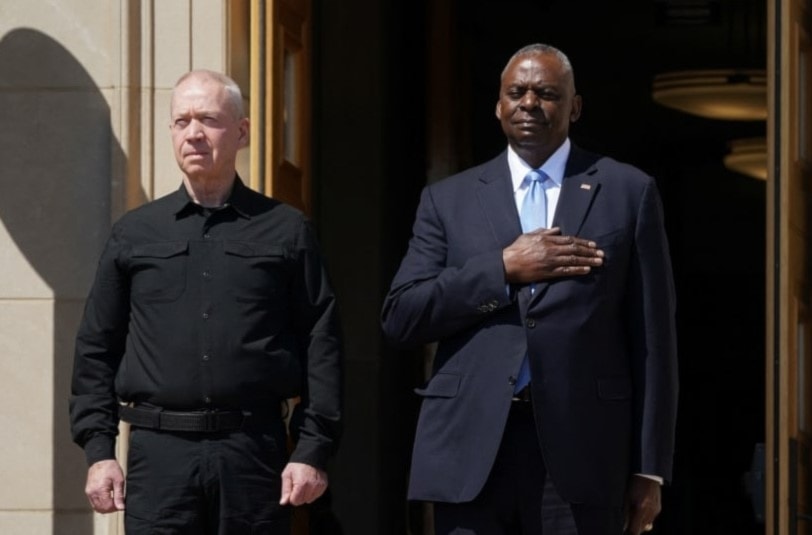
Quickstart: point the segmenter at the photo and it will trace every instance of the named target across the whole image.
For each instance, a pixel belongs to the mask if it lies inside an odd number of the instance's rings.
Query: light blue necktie
[[[520,213],[521,224],[523,232],[527,233],[547,226],[546,220],[547,208],[545,188],[544,182],[549,178],[545,173],[539,170],[532,170],[524,177],[524,183],[528,185],[528,190],[523,201]],[[513,392],[517,393],[530,383],[529,359],[525,354]],[[531,285],[531,294],[535,289],[535,285]]]
[[[547,216],[545,187],[544,182],[549,178],[543,171],[537,170],[532,170],[524,177],[524,183],[528,185],[528,190],[523,201],[520,214],[521,223],[523,232],[527,233],[547,226],[546,219]]]

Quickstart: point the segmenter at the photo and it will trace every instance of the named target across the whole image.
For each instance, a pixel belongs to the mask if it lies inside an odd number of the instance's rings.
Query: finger
[[[315,484],[310,484],[303,488],[299,499],[302,504],[309,504],[316,500],[319,495],[317,487]]]
[[[306,495],[306,486],[298,484],[293,484],[292,489],[290,493],[289,499],[289,503],[294,506],[298,506],[307,503],[305,499]]]
[[[568,243],[564,244],[548,244],[546,246],[548,253],[557,256],[564,256],[573,255],[584,258],[602,258],[604,254],[603,250],[584,245]]]
[[[112,496],[106,493],[102,494],[94,494],[91,496],[89,498],[92,508],[97,512],[102,513],[107,513],[111,512],[115,510],[115,508]]]
[[[287,505],[291,503],[291,493],[293,489],[293,484],[292,479],[288,474],[283,473],[282,480],[282,488],[280,500],[280,505]]]
[[[594,256],[588,256],[578,255],[572,254],[567,259],[566,264],[572,266],[598,266],[602,265],[603,261],[602,257]]]
[[[597,243],[593,241],[581,238],[573,237],[572,240],[572,245],[578,247],[584,247],[590,249],[597,249]]]
[[[536,229],[523,233],[526,235],[533,236],[552,236],[560,233],[552,229],[540,227]]]
[[[546,241],[554,244],[560,246],[570,246],[577,243],[578,238],[572,236],[552,235],[545,235],[541,237]],[[583,245],[585,245],[589,242],[587,242]]]
[[[632,535],[644,535],[652,531],[654,526],[652,522],[644,525],[630,527],[627,532]]]
[[[551,234],[542,234],[543,238],[558,245],[581,246],[591,248],[596,248],[597,244],[594,241],[569,235]]]
[[[564,246],[555,248],[551,251],[553,257],[564,265],[576,265],[580,264],[593,265],[601,265],[603,261],[603,251],[598,249],[592,249],[581,247]]]
[[[591,265],[599,265],[600,258],[589,258],[573,255],[563,255],[555,258],[551,263],[556,266],[555,270],[561,273],[570,274],[575,274],[588,273],[591,269]]]
[[[602,249],[598,249],[594,241],[586,244],[577,243],[570,246],[571,250],[575,252],[580,255],[593,257],[595,256],[604,257],[604,252]]]
[[[566,276],[570,276],[583,275],[588,274],[592,269],[588,266],[562,266],[554,270],[559,274]]]
[[[649,516],[645,515],[641,509],[632,508],[631,514],[628,522],[629,526],[629,532],[636,535],[653,530],[653,520],[648,520]],[[652,529],[647,529],[645,528],[650,525]]]
[[[562,242],[555,245],[556,250],[559,250],[563,254],[576,254],[586,256],[603,256],[603,250],[597,248],[594,242],[581,243],[577,242]],[[553,241],[553,238],[549,239]]]
[[[310,486],[308,495],[307,499],[307,503],[311,503],[313,502],[323,495],[326,490],[328,485],[326,480],[319,479]]]
[[[125,487],[124,481],[120,481],[115,483],[113,491],[113,499],[114,505],[117,510],[125,510]]]

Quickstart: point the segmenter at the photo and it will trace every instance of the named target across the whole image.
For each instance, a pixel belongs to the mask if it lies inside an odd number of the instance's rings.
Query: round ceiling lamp
[[[694,70],[665,73],[655,76],[653,84],[653,99],[659,104],[691,114],[706,118],[729,120],[767,120],[767,81],[765,71],[761,70],[735,69],[716,69],[714,70]]]
[[[726,168],[745,175],[762,180],[767,180],[767,159],[766,138],[761,137],[759,138],[748,138],[733,140],[729,142],[730,152],[724,157],[723,162]]]

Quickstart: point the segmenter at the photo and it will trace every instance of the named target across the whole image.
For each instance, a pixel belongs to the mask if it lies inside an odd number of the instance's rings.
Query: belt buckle
[[[217,409],[210,409],[203,412],[203,426],[205,432],[237,431],[243,429],[248,419],[252,413],[249,411],[224,411]]]
[[[203,412],[203,432],[215,432],[219,430],[219,414],[217,410],[207,410]]]
[[[150,420],[150,424],[151,428],[156,429],[161,429],[161,417],[162,409],[145,411],[144,409],[140,409],[146,413]],[[133,407],[134,410],[140,410],[136,407]]]

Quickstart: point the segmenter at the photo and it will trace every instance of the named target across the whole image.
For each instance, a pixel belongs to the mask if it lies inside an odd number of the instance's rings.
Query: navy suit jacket
[[[394,344],[407,347],[438,341],[431,379],[417,391],[422,399],[413,452],[408,495],[410,499],[458,503],[472,500],[482,489],[496,457],[511,404],[514,381],[525,353],[529,353],[537,434],[548,470],[561,496],[569,502],[621,506],[630,473],[646,473],[671,478],[677,399],[677,371],[674,286],[660,198],[654,179],[632,166],[572,146],[553,222],[563,233],[593,240],[605,253],[604,265],[585,275],[540,282],[532,295],[527,286],[506,289],[502,251],[522,233],[505,152],[489,162],[425,187],[422,193],[408,249],[382,308],[382,329]]]

